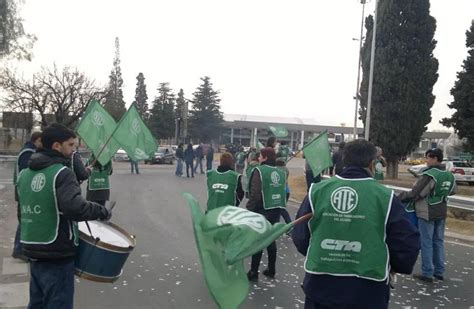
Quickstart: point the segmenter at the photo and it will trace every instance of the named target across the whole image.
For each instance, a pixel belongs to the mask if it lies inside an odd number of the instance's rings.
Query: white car
[[[115,154],[113,158],[114,161],[129,161],[129,158],[127,154],[124,149],[119,149]]]
[[[425,164],[421,164],[417,165],[414,165],[409,168],[408,167],[408,172],[410,172],[413,176],[418,177],[420,176],[427,167],[427,165]]]
[[[470,186],[474,185],[474,168],[469,162],[463,161],[443,161],[446,167],[446,170],[452,172],[457,182],[468,182]]]

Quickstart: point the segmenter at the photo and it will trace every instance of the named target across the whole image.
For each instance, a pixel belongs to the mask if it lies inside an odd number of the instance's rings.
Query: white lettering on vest
[[[212,189],[220,189],[227,190],[229,186],[230,185],[218,183],[216,183],[212,185]]]
[[[351,242],[351,241],[344,240],[324,239],[321,243],[321,248],[323,249],[341,251],[345,251],[360,252],[361,250],[361,246],[362,246],[360,242],[356,241]]]
[[[280,199],[281,195],[279,194],[272,194],[272,198],[273,200],[277,200]]]
[[[32,207],[29,205],[23,205],[22,204],[21,209],[22,214],[40,214],[41,212],[41,207],[40,205],[36,205]]]

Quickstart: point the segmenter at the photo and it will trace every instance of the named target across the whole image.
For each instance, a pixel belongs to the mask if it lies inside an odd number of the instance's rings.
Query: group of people
[[[186,167],[186,177],[189,178],[191,174],[192,179],[197,172],[199,167],[201,174],[204,174],[203,163],[204,159],[206,159],[206,171],[212,169],[212,164],[214,156],[214,150],[212,145],[199,143],[195,150],[192,143],[188,143],[185,150],[184,148],[184,144],[180,143],[177,148],[175,156],[177,163],[175,174],[176,176],[181,177],[183,176],[183,161]]]

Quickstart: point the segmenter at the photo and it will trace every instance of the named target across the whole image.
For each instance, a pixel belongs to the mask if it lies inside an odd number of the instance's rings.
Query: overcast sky
[[[75,66],[84,71],[101,84],[107,84],[114,55],[114,40],[117,35],[120,39],[121,65],[123,75],[125,101],[129,104],[133,101],[137,74],[142,71],[146,79],[149,102],[154,98],[159,82],[168,82],[176,92],[182,87],[188,99],[200,83],[200,77],[210,76],[216,90],[220,91],[222,109],[225,113],[312,118],[323,124],[353,126],[358,54],[359,43],[352,39],[359,37],[362,6],[358,0],[321,1],[313,0],[243,0],[237,1],[215,0],[133,0],[26,0],[22,13],[27,31],[37,34],[38,40],[34,48],[34,58],[31,64],[22,67],[26,76],[40,66],[65,65]],[[474,0],[431,0],[431,15],[437,19],[436,39],[438,43],[435,54],[439,61],[439,78],[434,89],[436,100],[429,129],[443,129],[438,120],[453,113],[446,104],[453,100],[449,93],[468,51],[465,46],[465,33],[474,17]],[[373,12],[374,4],[374,0],[366,6],[366,15]]]

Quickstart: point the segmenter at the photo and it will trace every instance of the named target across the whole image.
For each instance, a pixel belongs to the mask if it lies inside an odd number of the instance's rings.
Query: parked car
[[[452,172],[455,177],[457,183],[458,182],[468,182],[470,186],[474,185],[474,168],[469,162],[465,161],[443,161],[444,164],[445,162],[446,170],[447,170]]]
[[[418,177],[427,169],[427,165],[425,164],[417,164],[419,165],[414,165],[408,168],[408,172],[410,172],[413,176]]]
[[[146,165],[147,164],[173,164],[173,163],[175,159],[172,148],[167,146],[160,146],[155,153],[154,159],[150,160],[145,160]]]
[[[113,160],[116,161],[129,161],[129,158],[127,154],[123,149],[119,149],[115,154],[113,157]]]

